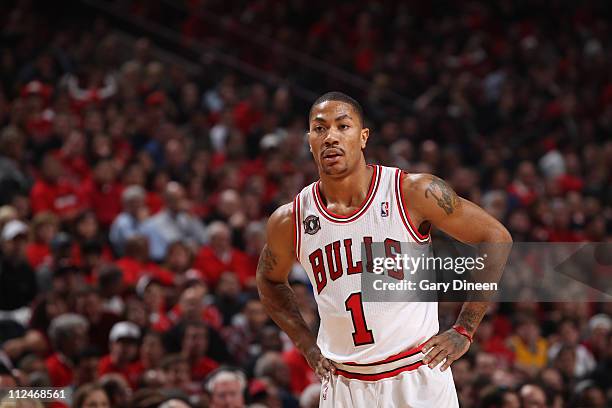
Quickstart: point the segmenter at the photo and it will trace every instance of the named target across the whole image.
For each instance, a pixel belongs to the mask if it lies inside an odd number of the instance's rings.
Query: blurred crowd
[[[71,387],[74,407],[318,407],[319,384],[305,360],[266,315],[253,284],[257,260],[265,241],[265,217],[318,177],[306,143],[307,111],[286,86],[272,87],[210,65],[200,74],[191,74],[178,62],[162,60],[149,37],[126,44],[105,19],[78,18],[46,6],[43,13],[29,1],[13,1],[0,4],[0,337],[0,388],[23,386]],[[369,161],[417,172],[430,172],[447,179],[460,195],[478,203],[507,226],[516,242],[609,242],[612,235],[611,180],[612,144],[612,56],[610,5],[605,2],[499,2],[494,6],[473,2],[448,5],[394,2],[243,1],[224,9],[217,0],[207,3],[229,25],[250,29],[366,78],[372,86],[352,91],[364,105],[372,135],[366,153]],[[487,315],[468,354],[452,367],[463,407],[607,407],[612,401],[612,303],[494,303]],[[320,81],[274,52],[269,56],[230,36],[223,36],[202,22],[203,2],[189,1],[176,27],[184,38],[234,48],[242,59],[319,91],[330,90],[330,80],[322,72]],[[290,277],[305,321],[317,331],[318,316],[308,278],[297,264]],[[123,1],[131,13],[157,19],[163,2]],[[460,304],[440,304],[441,328],[452,325]],[[404,95],[411,106],[399,108],[391,93]]]

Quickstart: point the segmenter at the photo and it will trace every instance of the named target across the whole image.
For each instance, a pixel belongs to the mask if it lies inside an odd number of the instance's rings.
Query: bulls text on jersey
[[[358,274],[363,272],[363,261],[354,259],[353,252],[353,243],[351,238],[341,239],[328,244],[323,248],[318,248],[309,254],[308,258],[311,265],[316,285],[317,293],[320,294],[326,286],[330,280],[335,281],[343,276]],[[366,271],[372,273],[373,267],[372,236],[363,237],[362,243],[365,251]],[[401,242],[388,238],[384,240],[385,257],[391,257],[401,252]],[[394,269],[385,271],[391,277],[400,280],[404,279],[404,271],[401,269]],[[341,253],[342,249],[345,253],[346,265],[343,264]]]

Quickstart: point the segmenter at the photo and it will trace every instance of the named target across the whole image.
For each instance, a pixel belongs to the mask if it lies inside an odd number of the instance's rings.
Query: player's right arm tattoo
[[[447,215],[451,215],[459,204],[459,198],[453,189],[443,180],[433,175],[432,174],[430,182],[424,193],[426,198],[433,197],[436,201],[439,207],[443,209]]]
[[[300,351],[305,352],[316,343],[314,336],[301,314],[297,305],[297,301],[293,291],[287,282],[279,282],[268,279],[268,275],[273,272],[277,264],[277,259],[273,252],[266,246],[262,252],[258,263],[257,272],[257,279],[260,298],[268,314],[272,319],[292,340],[296,345]]]
[[[266,275],[272,271],[277,264],[276,258],[270,249],[266,245],[262,252],[258,261],[257,269],[258,273],[262,273],[262,274]]]

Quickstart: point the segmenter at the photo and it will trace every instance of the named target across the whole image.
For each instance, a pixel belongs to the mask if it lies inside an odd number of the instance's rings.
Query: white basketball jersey
[[[306,187],[296,196],[293,204],[296,235],[296,256],[307,272],[313,287],[321,321],[317,343],[325,357],[337,362],[351,362],[366,364],[380,361],[421,344],[438,332],[437,302],[363,302],[361,298],[362,245],[374,242],[416,242],[426,245],[430,244],[429,236],[422,235],[411,223],[409,215],[402,206],[401,169],[374,165],[372,179],[367,196],[359,209],[350,215],[343,216],[331,213],[322,202],[318,181]]]

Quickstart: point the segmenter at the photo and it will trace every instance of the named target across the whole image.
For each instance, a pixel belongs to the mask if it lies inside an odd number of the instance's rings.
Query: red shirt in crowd
[[[155,192],[149,191],[146,195],[145,201],[150,214],[150,215],[154,215],[162,209],[164,204],[161,195]]]
[[[51,255],[50,249],[48,244],[44,243],[36,242],[32,242],[26,245],[26,256],[31,267],[35,269],[49,259],[50,259]]]
[[[254,108],[250,102],[246,101],[242,101],[235,106],[233,113],[233,115],[236,126],[243,134],[248,135],[254,126],[258,125],[261,121],[263,117],[263,113],[259,110]]]
[[[152,262],[142,262],[134,258],[128,257],[123,257],[116,262],[116,265],[123,271],[123,280],[126,285],[135,286],[140,278],[141,277],[148,274],[157,279],[164,285],[172,285],[174,281],[174,275],[169,271]]]
[[[121,196],[124,187],[119,183],[100,184],[91,179],[85,183],[83,190],[83,196],[89,208],[93,210],[98,220],[103,227],[108,228],[116,217],[122,211]]]
[[[135,362],[128,365],[126,369],[127,376],[126,378],[128,382],[133,389],[137,388],[139,379],[145,371],[145,365],[139,360]]]
[[[511,349],[507,347],[506,342],[502,337],[498,336],[493,336],[482,345],[482,351],[495,355],[504,360],[509,364],[512,364],[514,361],[514,353]]]
[[[89,178],[91,171],[88,163],[86,157],[81,155],[75,156],[67,156],[63,150],[59,149],[53,153],[54,157],[60,161],[71,179],[80,181]]]
[[[73,382],[73,369],[70,363],[60,353],[55,353],[46,359],[45,363],[49,377],[51,386],[56,387],[65,387],[71,385]]]
[[[191,377],[193,381],[200,381],[204,379],[209,373],[216,369],[219,365],[217,362],[205,356],[199,359],[196,363],[191,366]]]
[[[522,206],[526,207],[532,204],[538,198],[537,192],[533,190],[521,183],[513,182],[508,188],[507,190],[509,194],[517,198]]]
[[[231,249],[227,261],[221,260],[210,246],[204,246],[199,252],[194,263],[194,268],[200,270],[206,278],[209,284],[214,287],[223,273],[228,271],[236,273],[242,285],[251,277],[255,276],[255,270],[253,270],[247,255],[236,249]]]
[[[218,330],[222,328],[223,323],[223,319],[221,314],[215,305],[207,305],[202,308],[201,313],[201,320],[213,329]],[[179,304],[177,304],[169,311],[167,316],[170,321],[176,323],[181,319],[183,312]],[[154,327],[154,329],[158,329]]]
[[[282,358],[289,368],[291,377],[290,382],[292,392],[299,395],[309,385],[317,381],[316,375],[304,357],[295,347],[290,350],[284,352]]]
[[[63,218],[70,218],[77,214],[82,208],[82,202],[75,188],[67,182],[61,181],[55,184],[51,184],[39,178],[35,183],[30,194],[30,199],[33,215],[43,211],[50,211],[58,215]]]
[[[129,378],[129,374],[130,374],[129,370],[130,364],[123,367],[119,367],[112,362],[110,354],[108,354],[100,359],[98,367],[98,376],[100,377],[106,374],[111,373],[117,373],[122,375],[127,381]]]

